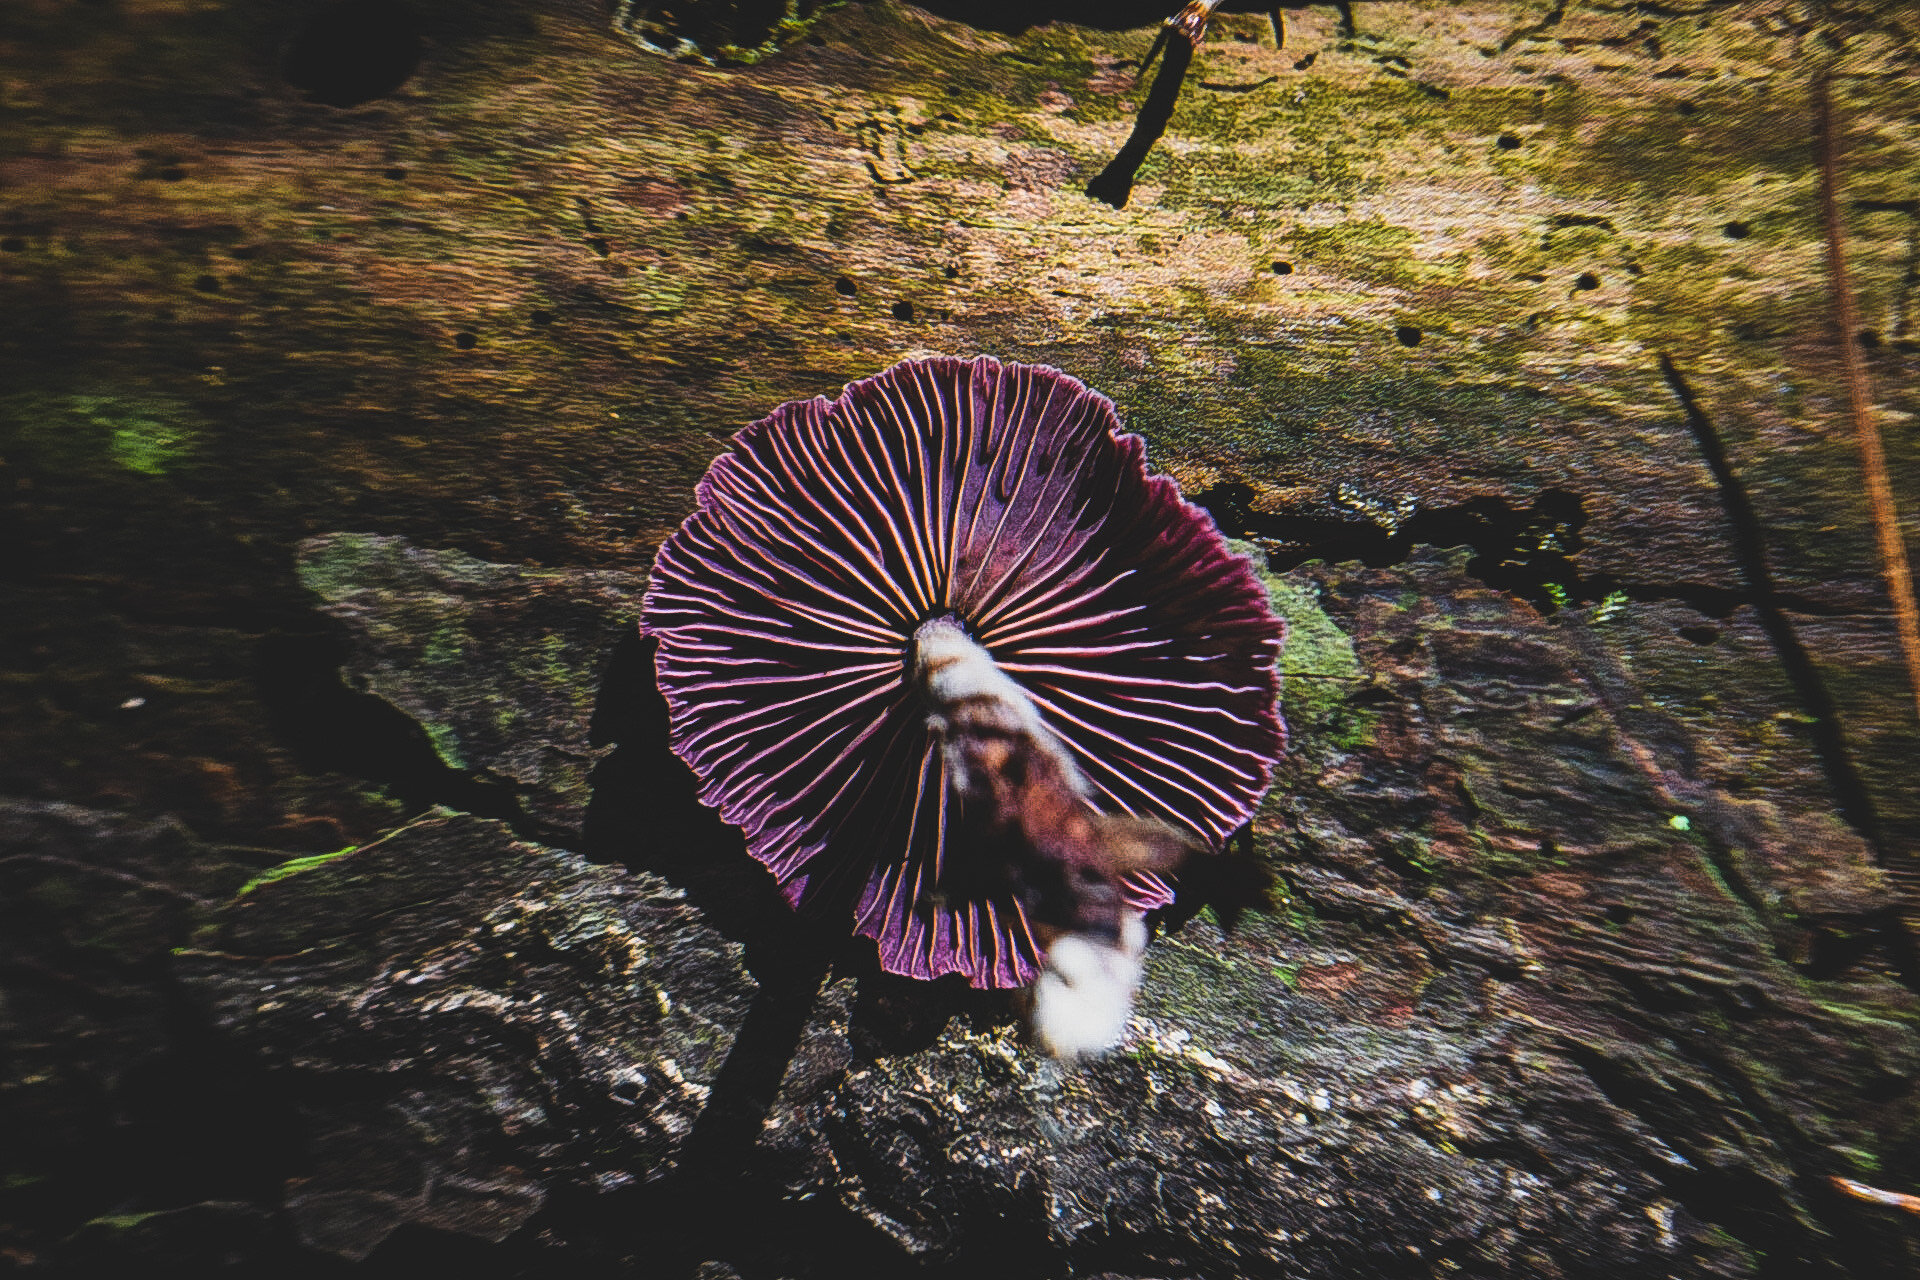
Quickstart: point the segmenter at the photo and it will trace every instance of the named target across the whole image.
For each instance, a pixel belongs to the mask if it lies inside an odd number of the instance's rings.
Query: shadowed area
[[[655,678],[656,640],[629,634],[616,645],[607,665],[591,728],[592,741],[616,748],[595,769],[581,846],[593,856],[652,872],[683,889],[718,929],[745,945],[747,967],[761,986],[689,1143],[689,1165],[703,1179],[723,1179],[742,1166],[786,1072],[829,970],[857,979],[860,993],[851,1024],[866,1054],[910,1052],[931,1042],[955,1015],[964,1011],[1005,1020],[1011,1009],[1005,997],[972,991],[960,982],[912,982],[880,971],[870,941],[850,936],[851,899],[818,901],[797,914],[782,898],[765,868],[747,855],[741,833],[699,800],[696,780],[669,746],[667,706]]]

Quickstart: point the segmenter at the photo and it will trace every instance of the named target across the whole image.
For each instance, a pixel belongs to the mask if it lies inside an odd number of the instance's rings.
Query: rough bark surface
[[[1907,1276],[1920,1267],[1920,1217],[1841,1195],[1832,1178],[1920,1191],[1920,964],[1901,914],[1920,918],[1915,724],[1849,435],[1840,343],[1862,350],[1910,540],[1920,503],[1914,388],[1916,25],[1898,4],[1363,4],[1287,9],[1283,50],[1263,14],[1220,14],[1122,211],[1082,193],[1126,138],[1159,6],[821,5],[676,5],[674,21],[755,33],[756,66],[727,70],[645,54],[598,7],[553,0],[127,0],[108,6],[35,0],[0,12],[0,511],[0,1035],[0,1253],[28,1268],[407,1271],[456,1265],[535,1274],[1175,1276]],[[1113,396],[1160,466],[1275,568],[1268,585],[1292,625],[1284,700],[1295,743],[1252,834],[1282,886],[1277,909],[1223,935],[1210,912],[1166,922],[1127,1048],[1072,1075],[1032,1056],[1010,1001],[880,975],[863,946],[795,922],[672,757],[634,616],[647,562],[728,434],[774,406],[925,353],[1050,361]],[[1829,80],[1859,333],[1834,329],[1810,95]]]
[[[705,927],[680,893],[651,877],[622,875],[568,855],[513,841],[503,827],[466,816],[422,820],[369,846],[283,865],[255,878],[203,925],[192,948],[177,953],[176,970],[215,1025],[281,1072],[307,1127],[310,1170],[288,1194],[286,1209],[302,1243],[352,1259],[364,1258],[400,1224],[412,1223],[498,1242],[528,1221],[553,1187],[614,1188],[672,1171],[753,994],[736,947]]]
[[[589,722],[602,669],[616,641],[633,629],[644,579],[618,571],[572,575],[485,563],[456,552],[426,553],[397,538],[336,535],[308,540],[300,546],[297,568],[302,583],[320,598],[322,611],[344,623],[362,660],[354,665],[359,684],[422,724],[443,764],[505,787],[522,798],[526,819],[577,834],[589,799],[589,775],[598,751],[589,743]],[[507,678],[476,682],[476,667]]]

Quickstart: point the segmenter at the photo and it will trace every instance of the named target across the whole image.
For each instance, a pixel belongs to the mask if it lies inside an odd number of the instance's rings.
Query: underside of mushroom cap
[[[658,639],[657,678],[670,710],[671,746],[700,779],[702,800],[735,825],[796,907],[852,902],[857,933],[875,939],[884,969],[924,979],[960,972],[976,987],[1021,987],[1037,973],[1038,948],[1010,891],[975,872],[995,857],[969,840],[923,703],[907,676],[912,636],[926,620],[952,614],[1026,692],[1081,768],[1101,809],[1163,819],[1218,845],[1253,812],[1283,745],[1274,665],[1284,631],[1250,565],[1226,547],[1207,513],[1183,501],[1172,479],[1146,473],[1142,439],[1123,430],[1111,402],[1061,371],[982,358],[913,360],[848,386],[837,400],[793,401],[739,433],[698,486],[698,509],[659,551],[644,605],[642,631]],[[1128,883],[1132,902],[1144,910],[1171,900],[1166,884],[1146,874]]]

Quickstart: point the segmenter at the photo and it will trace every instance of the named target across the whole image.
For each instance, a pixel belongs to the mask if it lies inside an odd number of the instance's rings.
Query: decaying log
[[[1853,427],[1867,389],[1899,536],[1920,508],[1914,417],[1914,17],[1895,3],[1319,5],[1287,9],[1284,50],[1263,13],[1216,13],[1120,209],[1085,194],[1144,109],[1137,74],[1168,6],[804,5],[736,40],[754,6],[682,7],[717,36],[676,60],[640,50],[601,7],[552,0],[42,3],[0,15],[0,491],[8,548],[0,588],[0,1105],[8,1164],[0,1247],[30,1266],[446,1260],[696,1274],[1906,1276],[1916,1264],[1916,951],[1920,736]],[[1163,469],[1259,557],[1292,628],[1283,701],[1295,744],[1250,836],[1283,901],[1226,934],[1202,911],[1156,942],[1130,1046],[1070,1076],[1038,1063],[1008,1002],[885,978],[857,946],[796,927],[670,755],[633,618],[649,559],[729,433],[777,405],[927,352],[1052,362],[1111,395]],[[1856,320],[1837,329],[1828,251],[1839,226]],[[1814,120],[1822,91],[1841,147],[1824,202]]]

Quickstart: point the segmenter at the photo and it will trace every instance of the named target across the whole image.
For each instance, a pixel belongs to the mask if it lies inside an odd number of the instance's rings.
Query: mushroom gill
[[[788,403],[738,434],[697,488],[698,509],[660,549],[644,604],[642,631],[658,639],[657,680],[669,706],[671,746],[699,778],[702,800],[737,826],[797,909],[852,904],[855,931],[874,940],[884,969],[925,980],[957,972],[977,987],[1026,987],[1055,952],[1048,979],[1074,986],[1117,971],[1123,1027],[1145,935],[1140,914],[1172,898],[1164,878],[1189,848],[1216,848],[1253,812],[1283,744],[1274,664],[1284,631],[1253,571],[1169,478],[1147,474],[1142,439],[1124,431],[1110,401],[1059,370],[982,358],[910,360],[827,398]],[[1075,1032],[1050,1036],[1037,1013],[1036,1028],[1056,1052],[1075,1055]]]

